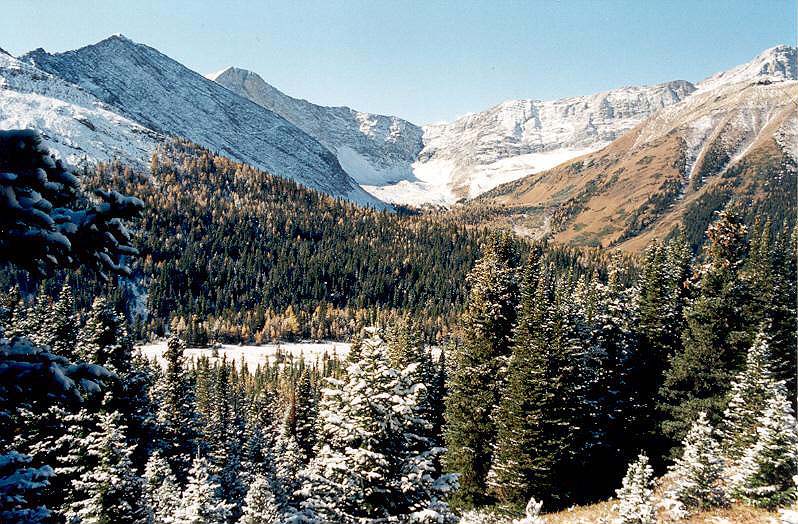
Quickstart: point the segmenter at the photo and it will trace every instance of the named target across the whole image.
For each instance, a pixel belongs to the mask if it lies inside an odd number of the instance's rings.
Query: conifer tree
[[[237,524],[278,524],[281,520],[282,511],[272,490],[272,484],[263,475],[257,475],[253,479],[249,486],[244,503],[243,513]]]
[[[49,346],[54,353],[71,359],[75,359],[75,349],[78,332],[78,323],[71,289],[66,281],[60,292],[58,300],[53,303],[48,312],[48,321],[44,324],[45,336],[44,344]]]
[[[652,468],[649,464],[648,457],[641,453],[635,461],[629,465],[627,472],[622,482],[622,487],[616,491],[619,500],[618,509],[621,524],[654,524],[656,520],[655,508],[653,500],[653,487],[654,481]]]
[[[97,456],[90,453],[90,445],[96,441],[98,421],[98,413],[84,407],[73,413],[58,411],[63,415],[63,423],[62,434],[55,441],[53,447],[57,452],[56,459],[53,463],[55,467],[54,489],[61,492],[57,499],[58,509],[61,514],[71,514],[73,506],[85,498],[85,494],[76,488],[81,478],[96,468]]]
[[[757,219],[751,237],[751,247],[742,276],[753,291],[746,307],[745,314],[754,325],[767,325],[771,358],[771,368],[776,379],[785,381],[788,391],[796,391],[796,342],[796,282],[798,278],[796,271],[797,244],[790,237],[790,230],[786,225],[775,229],[768,218],[764,223]]]
[[[317,438],[316,422],[318,414],[318,402],[315,389],[312,383],[309,370],[306,369],[296,387],[295,400],[295,429],[296,441],[302,453],[304,463],[308,463],[314,457]]]
[[[463,317],[463,342],[455,354],[446,403],[446,416],[447,426],[445,438],[448,449],[445,459],[446,469],[459,474],[460,488],[451,500],[457,506],[468,508],[487,502],[486,482],[491,463],[496,429],[494,423],[493,412],[499,401],[503,383],[502,376],[511,345],[518,297],[515,269],[517,255],[509,237],[499,235],[487,246],[483,257],[469,274],[468,283],[471,287],[467,307]]]
[[[683,450],[681,457],[677,458],[672,470],[674,485],[671,491],[670,496],[681,504],[683,510],[689,511],[705,509],[722,505],[727,502],[722,484],[723,468],[723,462],[720,453],[720,449],[713,435],[713,430],[704,413],[700,413],[698,418],[691,428],[682,444]]]
[[[103,297],[99,297],[94,300],[87,321],[79,333],[77,345],[77,353],[82,360],[101,365],[118,375],[126,375],[130,369],[132,357],[132,346],[128,337],[124,319],[118,315]]]
[[[89,437],[88,454],[97,460],[97,466],[82,474],[80,478],[74,482],[75,489],[84,496],[72,504],[67,517],[74,516],[83,524],[103,524],[112,522],[122,524],[145,524],[146,514],[142,505],[142,479],[136,475],[131,459],[132,447],[127,444],[124,433],[125,427],[119,424],[119,414],[111,412],[100,414],[98,431]]]
[[[498,500],[504,504],[517,507],[525,502],[531,495],[539,497],[555,492],[553,474],[556,461],[555,452],[557,435],[552,434],[548,418],[555,394],[552,360],[546,339],[550,332],[549,316],[553,301],[553,292],[546,273],[541,270],[540,261],[531,259],[523,267],[519,318],[514,339],[513,353],[509,363],[508,382],[496,418],[498,427],[495,456],[488,482],[491,490]]]
[[[360,360],[349,365],[344,381],[331,380],[330,387],[324,390],[320,412],[322,445],[317,455],[302,473],[303,485],[300,491],[303,517],[314,522],[349,522],[378,519],[418,522],[451,522],[453,517],[443,499],[452,483],[451,476],[438,476],[434,466],[435,456],[442,449],[433,448],[419,452],[414,446],[420,436],[408,434],[416,427],[418,415],[415,392],[424,388],[423,384],[411,383],[412,367],[402,371],[390,367],[386,347],[378,333],[370,332],[369,337],[361,342]]]
[[[665,244],[655,240],[647,249],[637,288],[637,308],[639,316],[635,329],[638,349],[630,355],[629,372],[627,379],[628,390],[633,392],[634,402],[631,412],[626,415],[625,428],[630,440],[630,448],[649,450],[651,463],[656,469],[664,463],[664,457],[670,445],[663,437],[660,425],[662,418],[660,393],[670,358],[680,350],[683,325],[683,311],[686,300],[686,283],[689,277],[691,253],[682,233]]]
[[[204,441],[209,451],[208,458],[211,465],[211,471],[220,485],[222,498],[232,504],[233,519],[240,517],[240,509],[246,490],[241,480],[241,458],[243,430],[240,424],[238,409],[240,405],[239,393],[234,383],[235,368],[224,359],[213,368],[211,394],[209,401],[209,412],[205,414],[204,427]]]
[[[682,339],[682,350],[673,356],[662,387],[663,405],[669,417],[663,425],[663,431],[669,438],[677,440],[683,437],[700,412],[705,412],[710,421],[717,422],[724,411],[726,395],[735,373],[741,368],[745,358],[745,352],[753,337],[751,326],[743,315],[749,294],[740,274],[744,257],[747,250],[746,235],[747,229],[732,210],[723,210],[707,231],[706,260],[699,272],[698,295],[685,311],[686,326]]]
[[[185,359],[183,355],[184,345],[178,337],[174,336],[168,340],[167,349],[163,355],[166,362],[166,368],[154,396],[161,402],[157,416],[161,441],[160,448],[163,455],[168,461],[179,481],[185,481],[191,461],[192,454],[196,453],[197,421],[192,381],[186,369]]]
[[[169,524],[180,504],[181,498],[180,488],[168,462],[161,456],[159,452],[155,451],[146,464],[143,477],[144,483],[144,500],[147,511],[147,524]]]
[[[745,451],[757,440],[757,430],[763,408],[771,398],[784,388],[775,380],[771,367],[771,357],[769,336],[761,329],[747,355],[745,368],[737,376],[731,387],[730,398],[722,423],[722,447],[725,457],[731,462],[737,462]]]
[[[304,465],[302,452],[290,427],[290,420],[289,413],[286,413],[282,424],[281,429],[276,441],[275,452],[275,479],[281,488],[280,492],[276,493],[279,497],[281,494],[284,500],[280,500],[280,504],[286,504],[294,499],[295,492],[299,487],[299,474]]]
[[[213,480],[209,470],[209,465],[206,459],[198,455],[193,460],[189,474],[186,488],[183,492],[179,508],[174,515],[173,524],[226,524],[227,520],[230,515],[230,506],[219,495],[220,486]]]
[[[791,404],[780,390],[772,398],[768,399],[757,428],[757,440],[744,453],[740,461],[734,468],[731,489],[733,496],[755,506],[771,509],[786,506],[796,498],[796,488],[793,478],[798,468],[798,429]]]

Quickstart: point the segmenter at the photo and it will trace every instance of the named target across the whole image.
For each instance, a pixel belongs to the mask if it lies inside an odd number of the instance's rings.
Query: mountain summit
[[[96,97],[122,115],[156,132],[183,137],[230,157],[333,195],[381,208],[386,206],[360,187],[341,167],[334,155],[316,140],[280,116],[235,94],[198,74],[152,48],[119,35],[115,35],[95,44],[63,53],[51,54],[39,49],[24,55],[21,60],[77,86]]]
[[[724,85],[742,82],[778,82],[798,79],[798,67],[796,63],[798,55],[798,49],[784,45],[779,45],[766,50],[749,62],[725,71],[717,73],[700,82],[698,86],[701,90],[713,89]]]
[[[412,167],[422,147],[422,129],[400,118],[357,111],[346,107],[325,107],[289,96],[267,83],[256,73],[243,69],[230,67],[207,77],[237,94],[249,99],[281,116],[316,139],[333,152],[344,170],[360,184],[378,186],[414,179]]]

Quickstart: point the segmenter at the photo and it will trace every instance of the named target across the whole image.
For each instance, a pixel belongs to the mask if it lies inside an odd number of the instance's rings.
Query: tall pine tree
[[[467,306],[463,318],[463,340],[454,356],[446,403],[446,431],[445,438],[448,449],[445,459],[446,469],[459,474],[460,488],[451,500],[457,506],[468,508],[488,502],[486,481],[491,464],[496,431],[493,412],[499,401],[504,382],[502,378],[510,351],[518,301],[516,276],[517,254],[510,237],[504,234],[496,236],[486,247],[483,257],[469,274],[468,283],[471,288]]]

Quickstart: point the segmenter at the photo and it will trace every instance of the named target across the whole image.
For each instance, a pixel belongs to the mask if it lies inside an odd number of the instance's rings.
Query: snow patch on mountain
[[[554,101],[520,100],[507,101],[483,112],[469,114],[449,124],[440,124],[424,127],[424,148],[420,154],[420,163],[447,160],[450,169],[445,175],[449,180],[450,192],[457,198],[472,198],[502,183],[544,170],[583,154],[602,148],[658,110],[683,100],[696,88],[687,81],[676,81],[649,87],[628,87],[588,96],[568,98]]]

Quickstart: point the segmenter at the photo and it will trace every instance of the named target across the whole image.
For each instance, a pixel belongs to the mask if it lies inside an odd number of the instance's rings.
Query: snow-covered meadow
[[[266,363],[273,363],[279,359],[288,359],[298,362],[302,357],[309,366],[322,362],[325,353],[331,358],[345,358],[349,351],[351,344],[343,342],[323,341],[319,342],[280,343],[259,345],[224,345],[214,348],[186,348],[184,355],[191,360],[195,360],[202,356],[207,356],[212,360],[225,359],[240,366],[243,361],[250,370]],[[138,352],[150,360],[155,359],[164,364],[162,356],[168,346],[165,340],[137,347]]]

